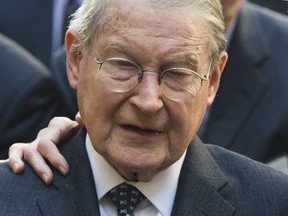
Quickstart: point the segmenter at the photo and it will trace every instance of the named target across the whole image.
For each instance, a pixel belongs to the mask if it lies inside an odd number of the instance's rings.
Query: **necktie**
[[[119,216],[133,216],[133,212],[137,206],[145,197],[137,188],[133,186],[126,183],[123,183],[115,187],[109,192],[109,196],[111,200],[117,209],[118,215]]]

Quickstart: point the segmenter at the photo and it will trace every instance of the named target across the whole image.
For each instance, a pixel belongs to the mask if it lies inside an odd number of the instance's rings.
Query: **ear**
[[[220,58],[220,62],[216,65],[215,65],[211,75],[210,74],[209,85],[207,103],[209,107],[213,102],[215,97],[220,83],[220,79],[225,66],[227,61],[228,57],[227,53],[223,51],[221,54]]]
[[[80,52],[79,51],[75,49],[75,44],[77,44],[79,36],[77,31],[73,29],[68,29],[68,32],[67,30],[65,38],[66,56],[66,69],[68,78],[70,85],[73,89],[77,89],[79,79],[80,67],[80,61],[82,57]]]

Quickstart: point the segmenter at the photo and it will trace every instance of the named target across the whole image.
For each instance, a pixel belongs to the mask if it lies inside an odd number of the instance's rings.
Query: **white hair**
[[[210,30],[208,47],[210,54],[210,58],[215,62],[219,61],[219,59],[221,52],[226,50],[226,40],[224,20],[222,12],[222,8],[221,4],[219,0],[141,0],[147,3],[153,5],[154,8],[177,7],[182,7],[187,8],[187,13],[194,11],[197,11],[197,15],[207,21]],[[76,12],[72,15],[72,19],[69,26],[77,30],[79,34],[79,39],[78,44],[74,44],[76,49],[83,52],[88,52],[90,46],[89,41],[97,37],[105,23],[107,13],[106,12],[110,4],[108,4],[114,0],[84,0],[82,4]]]

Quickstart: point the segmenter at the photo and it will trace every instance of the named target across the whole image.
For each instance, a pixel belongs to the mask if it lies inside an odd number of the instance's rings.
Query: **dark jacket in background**
[[[284,0],[248,0],[251,2],[267,7],[271,9],[287,15],[288,15],[288,2]]]
[[[58,115],[65,115],[67,108],[67,106],[59,89],[54,80],[50,71],[39,61],[29,53],[13,41],[1,34],[0,35],[0,114],[0,159],[7,159],[7,152],[10,145],[16,142],[29,142],[35,139],[39,130],[47,126],[51,118]]]
[[[76,94],[76,90],[72,89],[72,88],[69,83],[66,71],[66,51],[64,46],[63,46],[56,50],[58,51],[53,52],[51,59],[51,64],[50,68],[54,78],[58,85],[60,90],[63,95],[63,99],[68,106],[65,116],[69,117],[73,119],[78,111],[77,98]]]
[[[10,0],[8,1],[4,0],[0,0],[0,32],[17,42],[41,61],[47,66],[49,66],[51,57],[52,47],[52,6],[53,0]]]
[[[246,2],[241,10],[228,51],[229,58],[221,78],[220,87],[212,107],[210,118],[207,124],[203,139],[205,143],[209,143],[216,144],[228,149],[242,154],[259,161],[265,162],[274,157],[288,152],[288,100],[287,96],[288,90],[288,18],[285,16],[264,8],[259,7]]]

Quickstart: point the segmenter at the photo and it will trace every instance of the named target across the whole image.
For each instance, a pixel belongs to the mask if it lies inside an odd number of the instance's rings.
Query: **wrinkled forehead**
[[[187,6],[183,6],[179,7],[168,5],[164,6],[152,4],[149,0],[124,0],[119,0],[117,1],[110,1],[107,8],[106,19],[106,24],[111,27],[111,24],[124,24],[120,27],[132,27],[137,24],[143,27],[150,27],[149,23],[150,24],[161,28],[162,26],[169,25],[171,29],[188,28],[191,24],[191,19],[201,18],[201,13],[198,8],[193,9],[193,8]]]
[[[200,49],[207,52],[208,36],[208,24],[201,16],[201,12],[190,10],[186,7],[154,7],[150,4],[145,4],[145,1],[136,1],[128,0],[125,5],[122,0],[118,1],[112,1],[108,7],[106,21],[96,41],[103,46],[110,47],[114,43],[120,44],[126,43],[133,48],[140,48],[143,52],[150,49],[149,53],[155,49],[160,56],[186,50],[197,50],[199,56]],[[145,43],[149,43],[150,46],[144,46]],[[133,2],[133,4],[129,4],[129,2]]]

